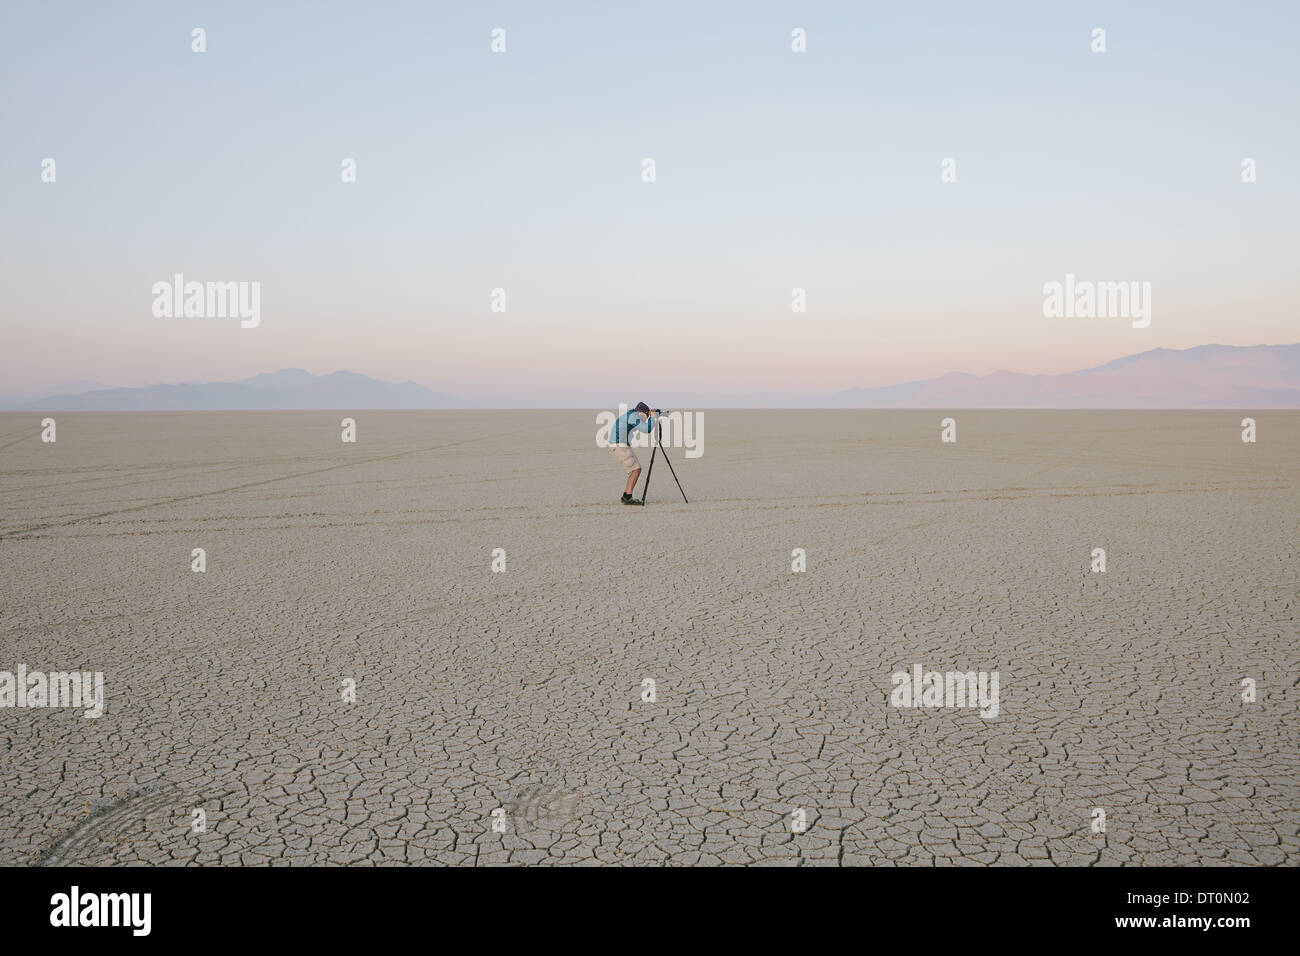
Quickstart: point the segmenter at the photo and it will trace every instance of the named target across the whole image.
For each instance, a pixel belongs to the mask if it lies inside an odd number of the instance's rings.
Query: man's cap
[[[641,402],[636,405],[635,410],[636,411],[643,414],[648,414],[650,411],[650,407],[643,402]]]

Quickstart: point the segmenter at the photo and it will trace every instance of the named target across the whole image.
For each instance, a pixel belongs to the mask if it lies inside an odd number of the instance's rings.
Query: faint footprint
[[[527,830],[530,825],[545,829],[559,829],[572,820],[578,808],[585,800],[585,795],[540,785],[534,785],[522,789],[507,805],[510,817],[520,829]]]

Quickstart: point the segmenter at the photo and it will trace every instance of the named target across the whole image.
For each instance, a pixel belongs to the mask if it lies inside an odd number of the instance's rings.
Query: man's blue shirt
[[[649,417],[645,416],[633,409],[615,421],[611,428],[609,440],[611,444],[628,444],[629,427],[648,433],[652,430],[652,424]]]

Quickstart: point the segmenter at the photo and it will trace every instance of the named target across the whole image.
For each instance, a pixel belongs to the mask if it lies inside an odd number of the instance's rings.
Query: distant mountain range
[[[58,394],[19,404],[20,408],[36,410],[302,410],[325,409],[434,409],[455,407],[455,402],[448,396],[434,392],[414,382],[390,383],[349,371],[338,371],[328,375],[313,375],[301,369],[283,369],[234,382],[197,384],[157,385],[138,388],[103,388],[72,394]]]
[[[1249,347],[1206,345],[1183,350],[1155,349],[1117,359],[1098,367],[1062,374],[1036,375],[1001,371],[983,376],[955,372],[936,378],[877,388],[852,389],[827,399],[798,402],[808,407],[897,408],[1300,408],[1300,344]],[[389,383],[346,370],[318,376],[299,369],[285,369],[233,382],[199,384],[157,385],[139,388],[52,389],[46,397],[22,396],[0,403],[0,407],[36,410],[195,410],[440,409],[460,407],[458,401],[413,382]]]
[[[832,407],[887,408],[1300,408],[1300,344],[1247,347],[1208,345],[1182,350],[1156,349],[1120,358],[1094,368],[1059,374],[1037,375],[1000,371],[984,376],[953,372],[938,378],[883,387],[853,389],[834,396]]]

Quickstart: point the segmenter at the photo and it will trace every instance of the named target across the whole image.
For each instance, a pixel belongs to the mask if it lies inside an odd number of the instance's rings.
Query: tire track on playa
[[[189,834],[189,815],[192,810],[205,804],[218,803],[240,792],[229,789],[208,797],[201,797],[173,787],[146,786],[108,803],[100,803],[85,817],[40,853],[32,865],[41,866],[95,865],[106,855],[115,860],[121,845],[160,836],[166,840],[168,829],[174,826],[177,837]],[[183,825],[177,824],[176,816],[186,817]]]
[[[50,491],[61,490],[90,483],[117,480],[117,483],[95,485],[85,490],[93,493],[132,488],[142,484],[176,480],[178,478],[210,477],[218,474],[247,468],[251,464],[261,466],[292,460],[285,455],[266,461],[250,463],[208,462],[189,464],[170,464],[147,466],[155,474],[127,476],[125,469],[112,468],[101,474],[91,475],[54,483],[45,483],[0,491],[4,495],[34,493],[31,498],[5,501],[11,507],[16,507],[43,500]],[[4,478],[9,479],[16,475],[28,478],[30,472],[0,474]],[[321,455],[309,460],[320,460]]]
[[[493,435],[482,435],[472,438],[341,463],[320,468],[250,482],[215,490],[161,499],[143,504],[79,517],[68,520],[51,522],[8,531],[0,532],[0,540],[20,537],[34,532],[95,521],[103,518],[132,513],[152,508],[212,497],[279,482],[321,474],[341,469],[380,462],[476,442],[500,439],[523,433],[534,433],[539,429],[531,427]]]
[[[147,831],[149,816],[176,803],[182,797],[177,790],[141,790],[120,799],[111,804],[98,807],[38,857],[35,866],[64,866],[79,863],[84,864],[135,835],[134,831]]]
[[[106,523],[96,532],[64,535],[66,539],[81,538],[103,539],[200,530],[193,522],[262,521],[283,520],[284,524],[240,524],[224,530],[255,531],[278,531],[303,528],[320,529],[352,527],[381,528],[388,527],[401,528],[425,525],[460,525],[479,520],[550,521],[554,516],[533,514],[524,506],[503,506],[492,510],[490,514],[470,514],[461,509],[440,509],[442,514],[430,517],[427,511],[411,513],[420,516],[384,518],[378,514],[365,520],[343,521],[324,515],[260,515],[252,517],[176,518],[148,519],[161,527],[130,530],[106,530],[110,525]],[[1207,493],[1231,493],[1287,490],[1291,485],[1254,485],[1229,487],[1155,488],[1129,491],[1097,490],[1070,492],[1044,492],[1031,489],[990,489],[998,494],[975,490],[968,492],[973,497],[954,497],[920,501],[890,500],[862,501],[828,501],[788,504],[766,504],[728,510],[737,514],[776,512],[777,520],[750,526],[750,530],[783,526],[786,520],[778,518],[795,507],[810,509],[851,509],[868,505],[882,507],[892,506],[988,503],[1009,504],[1052,499],[1111,498]],[[941,517],[883,532],[875,541],[884,541],[901,532],[927,527],[950,518]],[[574,505],[575,517],[603,514],[607,504]],[[681,505],[661,510],[661,514],[684,514],[687,510]],[[733,504],[754,499],[712,499],[713,503]],[[309,523],[294,521],[303,517],[319,518]],[[192,522],[176,528],[174,522]],[[980,511],[975,517],[988,514]]]
[[[27,440],[32,436],[26,435],[23,437],[19,438],[0,446],[0,451],[21,443]],[[0,438],[7,437],[9,436],[0,436]]]

